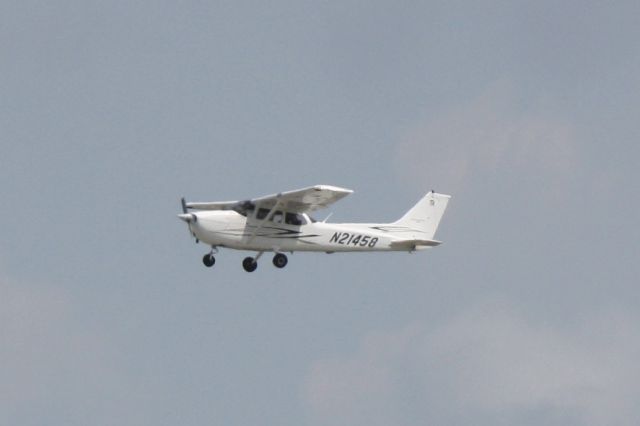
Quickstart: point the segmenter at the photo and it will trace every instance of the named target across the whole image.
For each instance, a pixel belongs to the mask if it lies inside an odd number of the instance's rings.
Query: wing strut
[[[257,234],[263,227],[266,222],[270,221],[277,210],[282,204],[280,198],[282,194],[280,192],[277,196],[277,200],[273,207],[272,207],[267,215],[252,232],[247,242],[247,244],[251,243],[255,238]]]

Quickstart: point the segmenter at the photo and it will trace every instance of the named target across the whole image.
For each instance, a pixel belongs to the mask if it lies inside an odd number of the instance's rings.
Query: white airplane
[[[248,272],[256,271],[258,259],[266,252],[274,252],[273,263],[277,268],[283,268],[289,262],[284,252],[305,251],[327,252],[404,251],[411,252],[436,246],[442,243],[433,238],[451,196],[430,191],[403,216],[393,223],[331,223],[315,221],[308,213],[324,208],[350,194],[352,190],[326,185],[314,186],[243,201],[213,202],[187,202],[182,198],[182,213],[177,216],[187,223],[190,232],[196,240],[211,246],[211,251],[203,256],[202,262],[208,267],[213,266],[218,247],[255,251],[258,255],[243,259],[243,267]]]

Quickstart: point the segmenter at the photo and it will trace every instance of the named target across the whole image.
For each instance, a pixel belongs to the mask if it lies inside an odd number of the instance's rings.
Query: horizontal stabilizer
[[[412,251],[425,248],[438,246],[443,242],[435,240],[413,239],[408,239],[406,240],[401,240],[393,241],[390,245],[392,249],[397,250],[401,250],[405,249],[408,251]]]

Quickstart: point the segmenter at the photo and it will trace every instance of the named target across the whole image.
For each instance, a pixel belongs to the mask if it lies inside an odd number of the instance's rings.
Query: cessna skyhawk
[[[442,243],[433,238],[451,196],[430,191],[412,208],[397,221],[390,223],[329,223],[314,220],[309,213],[322,209],[352,193],[349,189],[325,185],[314,186],[243,201],[211,202],[187,202],[182,198],[182,213],[177,216],[187,223],[190,232],[197,241],[211,246],[211,251],[203,256],[202,262],[208,267],[213,266],[218,247],[255,251],[257,255],[243,259],[243,267],[248,272],[256,271],[258,259],[266,252],[274,252],[273,265],[282,269],[288,262],[285,252],[303,251],[334,252],[395,251],[411,252],[436,246]]]

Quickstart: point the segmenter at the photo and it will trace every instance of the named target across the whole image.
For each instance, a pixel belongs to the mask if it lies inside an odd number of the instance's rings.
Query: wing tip
[[[353,190],[346,188],[331,185],[320,184],[318,185],[313,186],[313,189],[320,191],[325,190],[349,194],[354,192]]]

